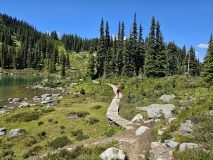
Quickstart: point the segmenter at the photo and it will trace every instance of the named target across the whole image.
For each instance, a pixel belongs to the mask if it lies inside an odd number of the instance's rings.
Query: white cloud
[[[198,56],[199,52],[195,52],[195,55]]]
[[[200,48],[208,48],[208,44],[200,43],[200,45],[199,43],[197,47]]]

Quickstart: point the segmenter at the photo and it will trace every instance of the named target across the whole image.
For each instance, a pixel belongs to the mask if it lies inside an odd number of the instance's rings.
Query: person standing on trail
[[[116,93],[118,99],[119,97],[119,93],[120,91],[118,87],[117,86]]]

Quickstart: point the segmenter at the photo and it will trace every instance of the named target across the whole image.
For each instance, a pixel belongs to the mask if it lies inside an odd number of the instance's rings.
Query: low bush
[[[35,146],[34,148],[30,150],[22,156],[24,157],[22,158],[27,158],[31,156],[34,156],[38,154],[42,147],[40,146]]]
[[[96,118],[90,118],[85,122],[89,124],[94,124],[99,122],[100,121]]]
[[[68,112],[68,117],[71,116],[76,116],[82,118],[84,118],[86,116],[90,114],[90,113],[85,111],[75,112],[74,111],[69,113]]]
[[[211,151],[209,152],[202,149],[188,149],[182,152],[178,151],[174,151],[173,154],[173,159],[178,160],[209,160],[213,159],[213,152]]]
[[[105,135],[103,136],[109,137],[113,136],[115,134],[115,130],[112,128],[110,129],[102,135]]]
[[[42,141],[45,137],[46,139],[46,132],[44,131],[42,131],[38,133],[37,135]]]
[[[38,121],[38,126],[42,125],[43,124],[45,123],[41,121],[39,123]]]
[[[11,117],[11,118],[6,119],[6,122],[30,122],[30,121],[39,119],[39,117],[43,114],[41,113],[34,112],[30,113],[24,113],[16,114],[12,116]]]
[[[62,136],[64,137],[59,137],[54,140],[53,141],[49,143],[49,146],[54,149],[60,148],[65,146],[66,145],[70,144],[71,142],[72,141],[68,139],[67,136]]]
[[[169,131],[166,131],[162,134],[161,139],[161,143],[164,143],[165,140],[168,140],[172,138],[172,137]]]
[[[31,138],[30,136],[30,140],[29,138],[25,144],[26,147],[32,146],[32,145],[37,143],[37,142],[36,138],[32,136]]]
[[[96,105],[90,108],[96,110],[97,110],[103,107],[100,105]]]
[[[77,136],[79,134],[83,134],[83,131],[79,129],[75,131],[71,131],[72,136]]]

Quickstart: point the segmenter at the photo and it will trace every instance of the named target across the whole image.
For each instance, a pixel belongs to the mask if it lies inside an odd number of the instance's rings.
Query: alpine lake
[[[33,97],[37,96],[39,97],[43,94],[47,94],[45,93],[51,94],[56,93],[61,94],[61,91],[55,90],[54,91],[36,88],[36,89],[32,88],[32,86],[38,83],[41,83],[45,78],[44,76],[40,75],[17,75],[1,74],[0,72],[0,110],[13,110],[17,109],[20,103],[25,102],[32,104],[35,104]],[[11,98],[20,98],[20,102],[14,103],[8,102],[10,101],[7,100]]]

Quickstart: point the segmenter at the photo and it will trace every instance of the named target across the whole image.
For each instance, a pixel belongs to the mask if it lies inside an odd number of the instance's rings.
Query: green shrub
[[[31,113],[24,113],[16,114],[12,116],[11,117],[11,118],[6,119],[6,122],[30,122],[30,121],[39,119],[40,115],[42,115],[42,113],[33,112]]]
[[[42,147],[40,146],[35,146],[34,148],[30,150],[22,156],[24,157],[22,158],[27,158],[31,156],[34,156],[38,154]]]
[[[158,131],[159,130],[155,129],[151,131],[152,138],[155,142],[157,140],[158,132]]]
[[[85,94],[85,90],[83,88],[80,90],[80,94],[84,95]]]
[[[160,82],[159,82],[155,84],[154,87],[155,90],[159,90],[163,88]]]
[[[178,160],[212,160],[213,158],[213,152],[211,151],[209,151],[209,152],[202,149],[188,149],[182,152],[178,151],[174,151],[173,154],[173,159]]]
[[[71,116],[76,116],[82,118],[86,117],[85,116],[90,114],[91,113],[85,111],[77,112],[73,112],[75,111],[68,113],[68,117]]]
[[[43,113],[47,113],[55,111],[55,109],[53,108],[49,108],[43,111],[45,112]]]
[[[46,139],[46,132],[44,131],[42,131],[38,133],[37,135],[42,141],[45,137]]]
[[[83,131],[79,129],[75,131],[71,131],[72,136],[77,136],[79,134],[83,134]]]
[[[162,134],[161,139],[161,143],[162,143],[166,140],[168,140],[172,138],[172,137],[169,131],[166,131]]]
[[[89,118],[86,122],[89,124],[94,124],[99,122],[100,121],[96,118]]]
[[[109,137],[113,136],[115,134],[115,130],[112,128],[110,129],[102,135],[105,135],[103,136]]]
[[[86,139],[90,138],[89,137],[88,135],[80,134],[79,133],[76,137],[76,140],[80,141]]]
[[[48,122],[53,122],[53,119],[48,119]]]
[[[61,131],[62,130],[66,128],[64,126],[60,126]]]
[[[53,141],[49,143],[49,146],[54,149],[60,148],[65,146],[66,145],[70,144],[72,142],[66,137],[68,136],[62,136],[64,137],[59,137],[54,140]]]
[[[32,136],[32,138],[31,136],[29,140],[27,140],[27,142],[25,144],[26,147],[32,146],[33,144],[37,143],[37,142],[36,138]]]
[[[45,123],[41,121],[39,123],[38,121],[38,126],[42,125],[43,124]]]
[[[103,107],[100,105],[96,105],[90,108],[96,110],[97,110]]]

